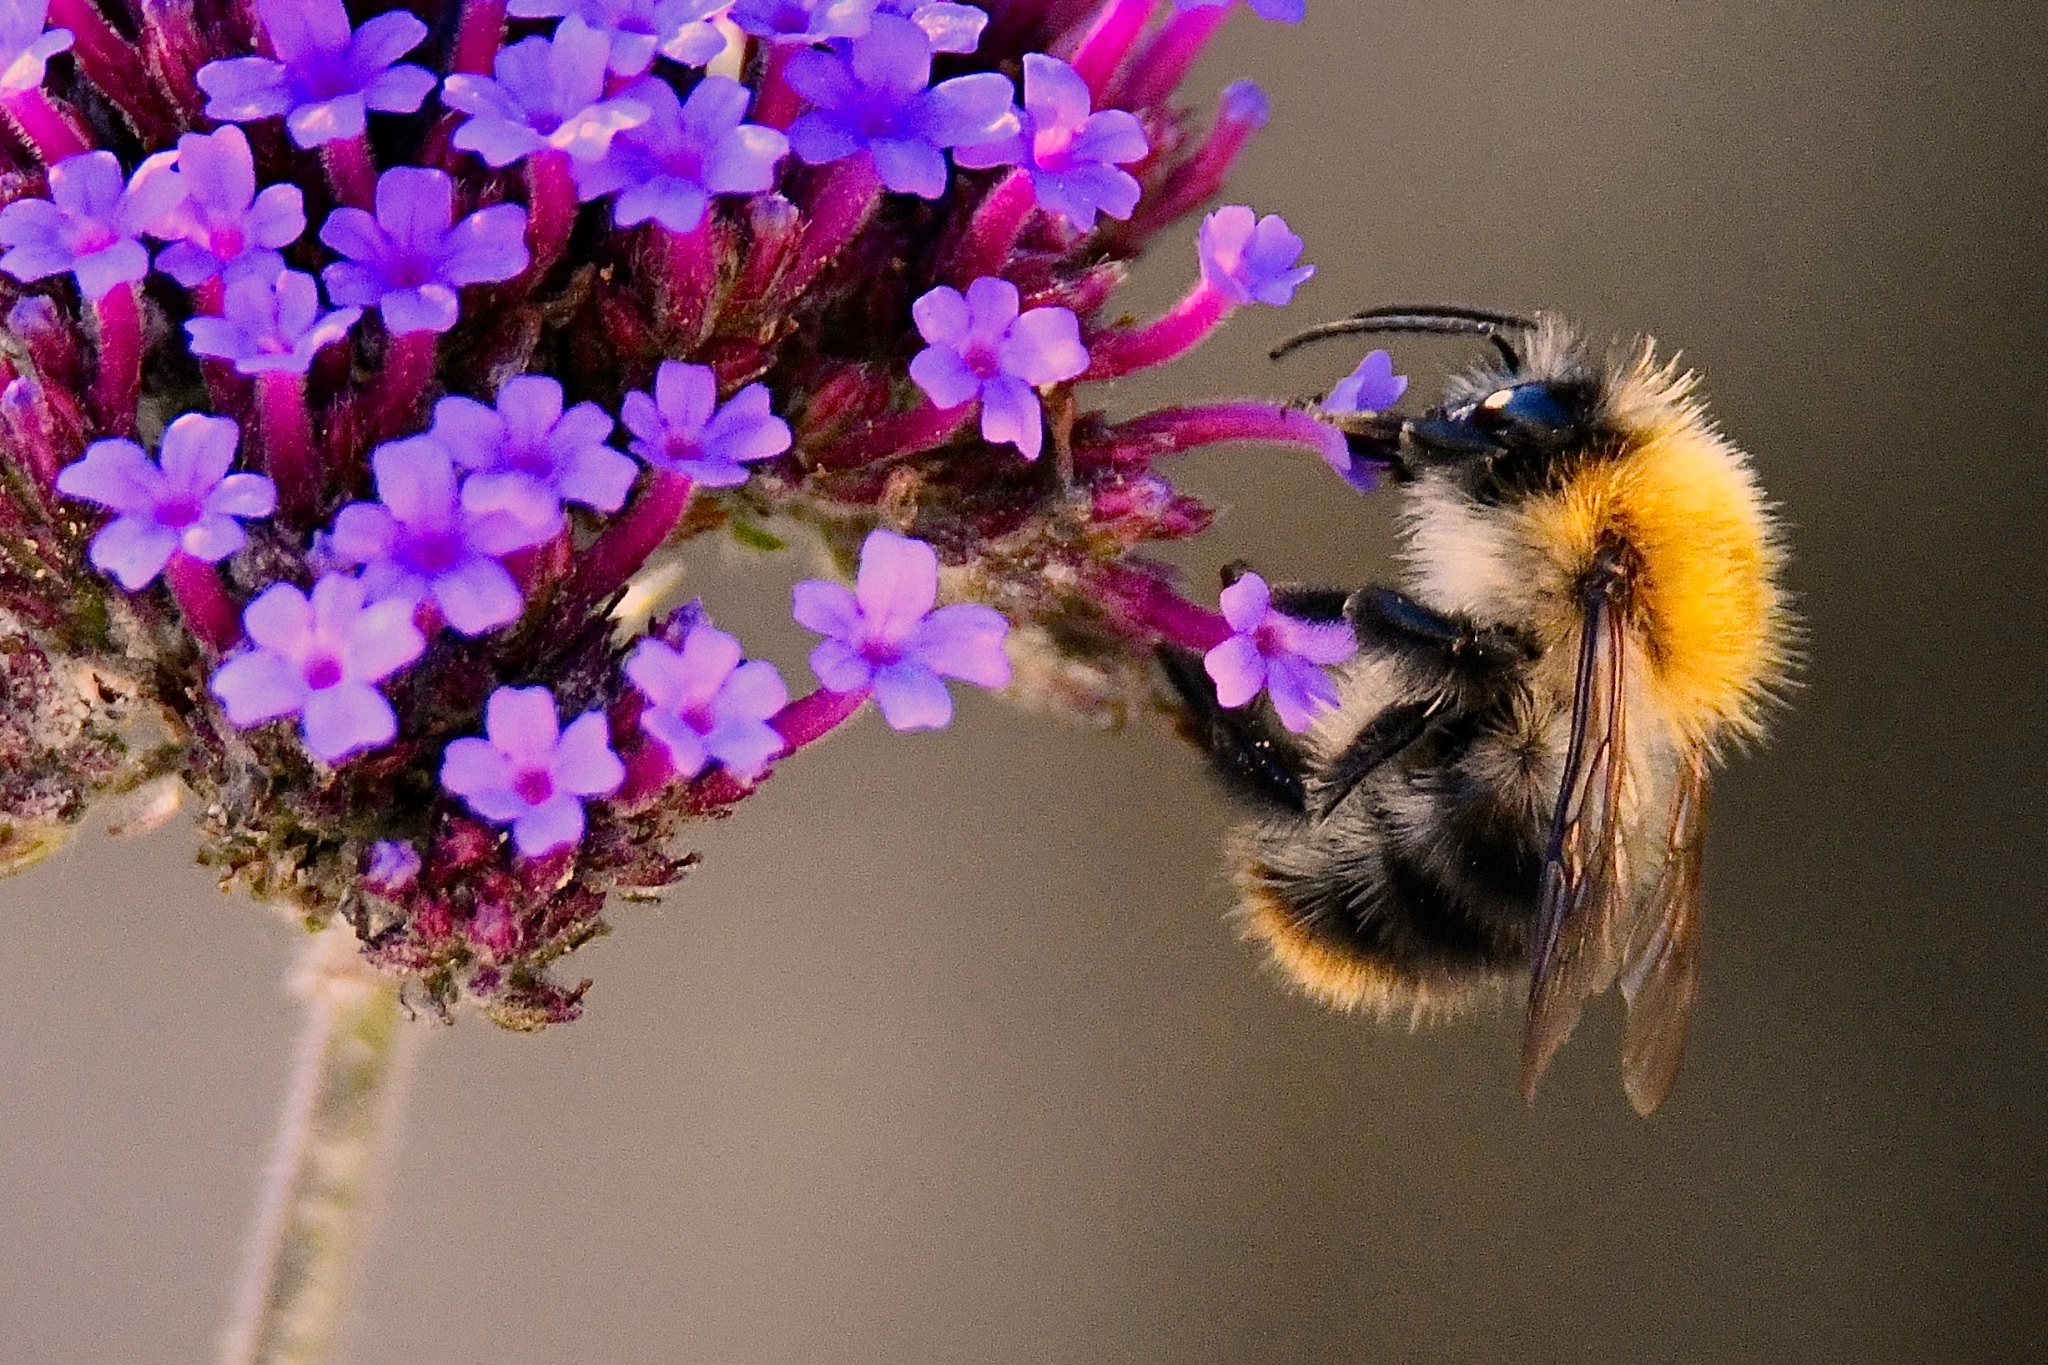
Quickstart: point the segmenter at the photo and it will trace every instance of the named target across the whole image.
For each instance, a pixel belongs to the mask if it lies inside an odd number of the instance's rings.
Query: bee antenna
[[[1511,367],[1520,368],[1521,357],[1509,334],[1534,331],[1537,321],[1516,315],[1455,306],[1387,306],[1309,328],[1281,342],[1268,353],[1275,361],[1306,344],[1338,336],[1383,333],[1407,333],[1482,336],[1492,343]]]

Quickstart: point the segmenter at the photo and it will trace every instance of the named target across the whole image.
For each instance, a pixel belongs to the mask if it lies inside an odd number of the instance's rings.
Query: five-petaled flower
[[[773,43],[810,45],[832,39],[858,38],[869,31],[876,0],[734,0],[730,12],[731,20],[741,31]]]
[[[486,821],[512,827],[513,842],[523,857],[538,857],[580,843],[585,829],[584,802],[616,792],[625,776],[624,766],[611,748],[603,714],[592,710],[561,728],[554,696],[546,687],[498,687],[484,708],[486,737],[466,736],[452,741],[443,754],[440,783]]]
[[[306,226],[302,191],[293,184],[273,184],[258,191],[253,156],[244,132],[230,125],[211,134],[185,134],[174,151],[153,155],[137,170],[136,183],[161,174],[175,178],[177,197],[170,210],[146,226],[150,235],[172,243],[157,255],[155,266],[188,289],[225,272],[271,278],[285,267],[279,250],[298,240]]]
[[[577,17],[608,38],[610,68],[614,75],[630,78],[646,72],[657,54],[685,66],[704,66],[719,57],[727,42],[715,19],[731,0],[510,0],[506,13],[515,18]]]
[[[0,98],[41,87],[45,76],[45,66],[49,58],[71,48],[74,35],[66,28],[46,29],[48,0],[0,0]]]
[[[757,194],[774,186],[776,166],[788,152],[788,139],[778,130],[743,122],[751,97],[747,88],[726,77],[713,75],[698,82],[685,103],[665,81],[649,79],[629,89],[628,98],[649,111],[648,119],[620,135],[600,161],[578,161],[574,168],[579,198],[586,201],[616,192],[613,221],[624,228],[653,218],[673,232],[686,233],[701,224],[712,195]]]
[[[196,73],[199,86],[210,97],[204,112],[209,118],[238,123],[283,116],[294,142],[303,149],[365,133],[367,111],[413,113],[437,84],[433,75],[420,65],[394,64],[428,37],[427,24],[401,8],[372,17],[352,31],[342,0],[254,0],[276,58],[244,57],[209,62]]]
[[[1092,112],[1092,95],[1085,80],[1066,62],[1038,52],[1024,56],[1024,98],[1020,132],[1006,140],[981,146],[956,149],[955,163],[967,168],[1019,163],[1031,173],[1037,204],[1080,229],[1092,228],[1098,212],[1117,219],[1129,219],[1141,196],[1139,181],[1118,165],[1142,160],[1149,152],[1149,144],[1138,118],[1123,109]]]
[[[786,70],[790,85],[814,106],[790,126],[790,145],[799,158],[814,165],[865,154],[871,158],[877,175],[887,189],[935,200],[944,193],[948,172],[942,149],[996,142],[1014,134],[1020,125],[1009,78],[993,71],[958,76],[929,88],[932,46],[917,23],[891,15],[876,15],[869,31],[843,51],[805,50],[792,57]]]
[[[91,561],[133,593],[156,579],[176,552],[213,564],[240,550],[247,538],[238,520],[270,516],[277,497],[271,479],[255,473],[230,473],[239,439],[238,425],[228,418],[186,413],[164,428],[157,460],[153,463],[138,444],[121,438],[95,441],[80,460],[60,470],[56,488],[70,496],[98,503],[118,514],[94,535],[89,552]]]
[[[344,338],[363,312],[356,306],[321,313],[318,283],[305,273],[285,270],[268,279],[254,274],[240,274],[226,286],[222,316],[195,316],[184,323],[194,354],[232,362],[241,374],[288,373],[305,374],[319,350]]]
[[[1297,287],[1315,273],[1314,265],[1295,265],[1305,244],[1277,214],[1260,218],[1247,206],[1230,204],[1206,216],[1198,233],[1198,254],[1204,283],[1236,306],[1258,302],[1278,306],[1288,305]]]
[[[761,383],[750,384],[719,406],[715,373],[709,366],[664,360],[657,371],[653,394],[636,390],[625,395],[620,416],[634,437],[629,448],[655,469],[687,475],[694,483],[708,487],[733,487],[747,482],[748,464],[780,455],[791,446],[792,434],[786,422],[772,413],[770,391]]]
[[[495,407],[458,395],[439,400],[428,435],[468,472],[464,496],[473,503],[552,509],[544,521],[555,530],[562,528],[561,503],[573,501],[609,514],[621,508],[639,471],[634,460],[607,444],[617,423],[594,402],[582,402],[565,411],[561,384],[551,376],[527,374],[508,378],[498,389]]]
[[[576,161],[592,161],[605,155],[617,133],[647,120],[649,110],[635,99],[605,99],[605,76],[611,44],[607,36],[572,14],[550,37],[529,37],[498,51],[493,77],[457,73],[444,81],[442,99],[449,107],[470,116],[453,134],[454,146],[478,153],[490,166],[502,168],[540,151],[559,150]]]
[[[385,443],[371,454],[379,503],[353,503],[341,509],[322,548],[336,566],[363,566],[363,584],[373,600],[396,599],[415,605],[431,600],[452,629],[473,637],[517,620],[524,606],[521,590],[499,558],[550,539],[559,525],[559,509],[550,521],[551,494],[524,484],[499,484],[486,499],[460,485],[450,453],[431,437],[421,436]]]
[[[988,11],[974,4],[954,3],[950,0],[877,0],[873,13],[910,19],[922,29],[935,53],[965,54],[975,52],[989,19]]]
[[[118,285],[141,280],[150,268],[149,253],[137,238],[173,207],[183,188],[175,177],[153,173],[124,183],[119,159],[110,151],[89,151],[61,159],[48,173],[50,199],[20,198],[0,209],[0,245],[9,248],[0,258],[0,270],[28,283],[66,272],[74,273],[83,296],[97,302]]]
[[[788,746],[768,721],[789,702],[786,686],[773,664],[762,660],[745,661],[736,637],[701,622],[689,629],[679,650],[659,640],[643,639],[625,662],[625,672],[649,703],[640,718],[641,729],[661,745],[676,776],[687,781],[715,761],[742,781],[752,782]]]
[[[389,742],[397,733],[396,713],[376,685],[419,658],[426,642],[412,621],[410,605],[399,601],[367,603],[363,585],[350,575],[326,574],[315,583],[310,599],[291,583],[273,584],[247,606],[242,617],[252,646],[226,659],[211,677],[210,688],[235,726],[245,728],[287,716],[300,716],[302,737],[308,749],[329,765]]]
[[[1009,623],[995,608],[977,604],[954,604],[934,610],[938,583],[937,555],[927,543],[878,528],[864,540],[855,590],[827,580],[804,580],[793,587],[793,616],[801,624],[828,637],[815,646],[809,661],[824,688],[838,693],[870,688],[887,724],[900,731],[939,728],[950,723],[953,703],[941,678],[954,677],[989,689],[1008,685],[1011,669],[1003,646]]]
[[[1395,374],[1390,354],[1384,350],[1373,350],[1365,356],[1351,374],[1338,382],[1321,405],[1325,411],[1333,413],[1382,412],[1393,406],[1408,387],[1408,377]]]
[[[1291,732],[1305,731],[1319,712],[1338,705],[1337,688],[1320,666],[1341,663],[1357,654],[1357,642],[1350,624],[1303,621],[1274,610],[1269,587],[1257,573],[1245,573],[1221,593],[1220,604],[1232,634],[1205,654],[1204,667],[1216,686],[1218,703],[1227,708],[1243,707],[1266,690],[1281,723]]]
[[[965,294],[946,286],[936,287],[914,302],[913,318],[928,346],[911,360],[910,375],[937,407],[949,408],[977,399],[981,401],[981,433],[989,443],[1013,443],[1028,461],[1038,458],[1043,444],[1043,408],[1035,387],[1074,378],[1088,367],[1089,357],[1080,340],[1077,316],[1068,309],[1049,305],[1019,313],[1020,295],[1016,285],[997,277],[973,280]]]
[[[526,270],[530,259],[525,239],[527,211],[517,205],[496,203],[454,222],[454,185],[447,172],[411,166],[394,168],[380,175],[375,190],[375,214],[349,207],[333,209],[321,226],[320,240],[347,259],[326,266],[322,277],[334,303],[377,308],[389,333],[396,334],[449,331],[459,316],[459,287],[511,279]]]

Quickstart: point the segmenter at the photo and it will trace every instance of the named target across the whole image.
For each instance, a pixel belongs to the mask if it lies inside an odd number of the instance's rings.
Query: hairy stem
[[[309,941],[293,986],[308,1008],[285,1111],[236,1302],[219,1357],[223,1365],[315,1365],[331,1357],[361,1247],[405,1072],[412,1031],[402,1024],[396,985],[362,963],[352,931],[338,926]]]

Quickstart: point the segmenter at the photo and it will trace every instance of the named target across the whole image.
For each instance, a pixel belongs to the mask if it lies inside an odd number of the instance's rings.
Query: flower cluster
[[[442,1011],[467,998],[515,1028],[573,1017],[582,993],[549,977],[552,962],[602,931],[607,896],[653,894],[682,873],[681,826],[734,807],[795,753],[865,709],[902,732],[949,725],[952,681],[1101,712],[1144,698],[1160,641],[1203,648],[1226,706],[1265,694],[1290,727],[1326,702],[1345,641],[1274,613],[1255,575],[1226,591],[1222,616],[1184,600],[1140,548],[1202,530],[1210,510],[1171,484],[1162,464],[1190,446],[1248,439],[1305,448],[1358,482],[1344,437],[1312,410],[1247,399],[1113,419],[1088,403],[1089,387],[1183,355],[1239,308],[1284,305],[1313,272],[1284,221],[1235,205],[1206,213],[1185,300],[1156,321],[1124,323],[1110,300],[1128,265],[1164,227],[1206,206],[1269,109],[1255,85],[1232,85],[1204,127],[1175,90],[1233,7],[1224,0],[452,0],[355,17],[340,0],[191,5],[119,0],[0,0],[0,791],[9,866],[48,846],[94,797],[168,777],[199,797],[205,857],[222,876],[315,921],[346,916],[372,959]],[[791,623],[815,633],[810,682],[798,687],[692,604],[647,616],[650,564],[705,536],[775,546],[765,523],[814,531],[839,573],[793,584]],[[1325,411],[1384,407],[1400,384],[1384,364],[1347,379]],[[1299,20],[1300,0],[1252,0],[1260,17]]]

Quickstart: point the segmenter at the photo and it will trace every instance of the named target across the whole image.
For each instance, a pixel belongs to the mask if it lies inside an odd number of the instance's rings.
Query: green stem
[[[317,1365],[331,1357],[363,1242],[407,1065],[413,1028],[403,1027],[396,984],[363,964],[352,931],[338,926],[309,941],[293,988],[307,1004],[307,1017],[264,1196],[220,1359],[224,1365]]]

